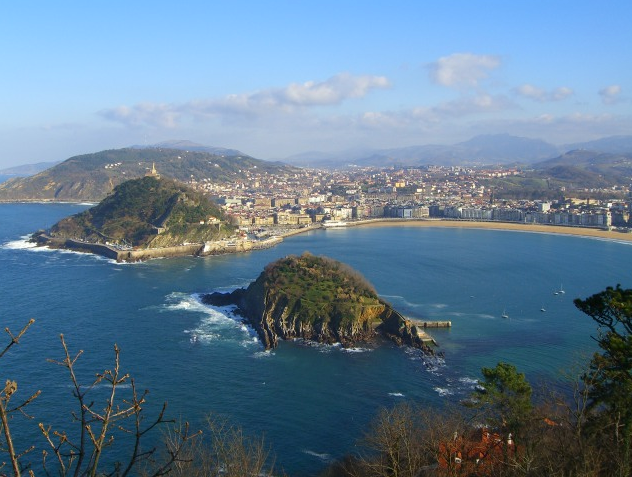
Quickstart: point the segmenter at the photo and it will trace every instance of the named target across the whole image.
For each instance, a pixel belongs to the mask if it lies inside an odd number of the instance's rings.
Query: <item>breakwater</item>
[[[418,324],[424,328],[450,328],[452,325],[451,321],[419,321]]]

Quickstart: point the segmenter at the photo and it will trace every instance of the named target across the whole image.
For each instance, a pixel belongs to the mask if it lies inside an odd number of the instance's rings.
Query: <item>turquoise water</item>
[[[112,364],[114,342],[121,348],[121,365],[134,376],[139,389],[150,389],[148,411],[154,411],[166,400],[169,414],[202,427],[209,412],[227,415],[249,433],[264,435],[277,457],[277,463],[291,475],[317,475],[329,461],[349,452],[379,408],[407,400],[438,405],[468,396],[483,366],[493,366],[500,360],[512,362],[535,384],[541,381],[559,383],[560,373],[584,361],[595,346],[590,337],[596,331],[592,321],[574,308],[572,298],[588,296],[616,283],[631,287],[632,248],[631,244],[567,236],[485,230],[402,227],[320,230],[292,237],[273,249],[244,254],[202,258],[188,257],[135,264],[119,264],[91,255],[29,248],[22,237],[83,209],[86,205],[54,204],[0,204],[0,324],[16,331],[31,317],[37,320],[17,348],[2,359],[0,379],[17,379],[24,394],[39,388],[45,391],[30,410],[42,422],[67,423],[66,410],[72,401],[63,370],[46,359],[63,357],[58,334],[63,333],[73,352],[84,350],[78,366],[84,381]],[[385,345],[378,348],[350,350],[288,341],[272,352],[264,352],[255,335],[227,312],[202,306],[196,299],[197,294],[244,286],[256,278],[266,264],[282,256],[305,252],[337,258],[357,269],[374,284],[379,293],[407,316],[452,321],[452,329],[432,331],[445,355],[445,361],[424,359],[418,352]],[[22,439],[37,442],[36,422],[25,423]],[[554,294],[562,285],[566,293]],[[510,318],[500,317],[505,309]]]

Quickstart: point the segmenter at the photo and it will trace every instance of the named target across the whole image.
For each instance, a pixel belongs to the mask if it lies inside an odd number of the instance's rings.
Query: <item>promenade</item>
[[[378,218],[380,219],[361,220],[348,222],[348,226],[380,227],[396,227],[400,226],[423,227],[446,227],[503,230],[537,233],[562,234],[607,239],[607,240],[628,241],[632,242],[632,233],[594,228],[571,226],[547,225],[541,224],[510,222],[486,221],[452,220],[442,219],[390,219]]]

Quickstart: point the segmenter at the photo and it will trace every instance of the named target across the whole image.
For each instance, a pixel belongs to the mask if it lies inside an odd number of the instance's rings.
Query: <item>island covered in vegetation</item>
[[[238,289],[230,293],[215,292],[201,296],[204,303],[216,306],[236,305],[238,311],[257,332],[266,349],[277,347],[279,338],[284,340],[298,338],[329,344],[338,343],[348,347],[371,342],[379,336],[385,336],[400,345],[404,344],[421,349],[430,354],[435,351],[427,344],[433,340],[424,333],[422,323],[416,323],[404,317],[378,296],[372,285],[356,271],[342,263],[326,257],[317,257],[307,252],[300,256],[287,256],[267,265],[257,279],[246,288]]]
[[[130,180],[117,186],[112,193],[97,205],[83,212],[63,219],[46,231],[39,231],[33,238],[40,243],[53,247],[76,249],[100,253],[104,250],[98,246],[106,246],[113,250],[163,249],[196,246],[200,249],[207,241],[215,241],[231,236],[235,229],[225,221],[221,209],[204,195],[174,180],[152,176]]]

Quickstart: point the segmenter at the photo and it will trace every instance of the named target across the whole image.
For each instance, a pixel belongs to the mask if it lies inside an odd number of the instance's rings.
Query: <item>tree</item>
[[[361,445],[368,453],[360,457],[361,471],[359,475],[375,477],[393,476],[398,477],[416,477],[424,463],[424,454],[421,439],[419,420],[420,415],[414,407],[408,404],[402,404],[390,409],[383,409],[373,422]]]
[[[39,422],[39,426],[49,450],[43,450],[42,470],[47,475],[95,477],[99,475],[122,476],[137,475],[141,465],[149,469],[144,475],[155,477],[167,474],[182,458],[181,453],[199,433],[190,433],[187,423],[173,431],[170,445],[159,462],[154,459],[156,448],[145,449],[141,444],[157,427],[174,422],[165,418],[166,403],[155,419],[146,424],[143,409],[148,391],[138,394],[133,378],[121,372],[119,364],[119,349],[115,346],[115,362],[113,368],[96,374],[95,380],[89,385],[81,384],[74,368],[81,351],[72,357],[62,334],[61,339],[65,357],[60,361],[52,361],[68,370],[72,394],[78,409],[72,413],[69,430],[58,430]],[[27,469],[32,476],[34,463],[26,461],[26,455],[35,449],[37,445],[32,445],[24,450],[18,450],[10,423],[14,415],[26,415],[25,408],[39,395],[39,391],[17,405],[11,404],[12,398],[16,398],[19,383],[8,378],[4,388],[0,393],[0,457],[3,453],[8,455],[8,462],[14,477],[20,477]],[[11,341],[0,354],[0,359],[18,342],[35,320],[31,320],[16,336],[8,328],[4,328]],[[104,386],[108,392],[103,407],[99,410],[90,396],[97,386]],[[120,453],[121,447],[128,457],[114,462],[113,454]],[[114,444],[125,434],[127,440],[122,440],[120,448],[113,452]],[[125,396],[120,396],[121,390],[129,383],[130,392]],[[0,476],[8,475],[4,469],[5,464],[0,461]]]
[[[209,415],[207,419],[208,427],[208,442],[204,442],[200,439],[190,440],[181,453],[181,459],[174,463],[168,476],[179,477],[205,477],[209,476],[238,477],[250,476],[269,477],[279,474],[274,471],[274,459],[268,446],[263,439],[245,435],[241,427],[231,424],[228,419],[221,416]],[[180,444],[182,428],[171,428],[165,436],[166,450],[172,453],[178,451]]]
[[[532,389],[524,374],[518,372],[515,366],[500,361],[494,368],[481,368],[484,380],[479,382],[479,387],[475,393],[475,400],[489,411],[488,418],[489,424],[507,433],[512,433],[514,438],[524,423],[528,420],[533,408],[531,400]]]
[[[4,442],[0,441],[0,452],[6,452],[14,476],[19,477],[22,471],[21,459],[25,455],[33,450],[34,445],[18,453],[13,440],[10,424],[13,415],[20,413],[26,416],[25,409],[40,393],[40,390],[18,405],[12,407],[11,400],[17,392],[18,383],[10,379],[7,379],[4,387],[0,393],[0,428]],[[8,327],[4,329],[11,339],[7,346],[0,354],[0,359],[15,345],[17,345],[30,326],[35,322],[32,318],[20,331],[17,335],[12,334]],[[0,462],[0,472],[3,472],[4,462]]]
[[[602,351],[594,354],[590,364],[590,369],[584,378],[590,400],[589,407],[597,413],[597,421],[606,429],[612,429],[613,448],[620,449],[616,471],[618,475],[630,475],[632,471],[632,304],[632,289],[623,289],[618,284],[615,288],[611,287],[584,300],[579,299],[573,300],[576,307],[593,319],[599,326],[597,336],[593,337]]]

